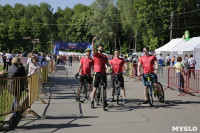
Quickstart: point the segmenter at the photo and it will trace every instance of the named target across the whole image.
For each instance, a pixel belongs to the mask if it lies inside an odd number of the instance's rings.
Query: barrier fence
[[[49,68],[48,66],[44,66],[35,73],[27,77],[28,76],[24,77],[6,78],[1,78],[0,81],[0,116],[1,116],[15,112],[17,112],[23,110],[27,110],[21,115],[24,116],[29,113],[30,113],[37,117],[41,117],[39,115],[32,110],[31,109],[31,105],[35,102],[33,101],[39,100],[43,103],[45,104],[46,103],[43,99],[39,98],[39,94],[43,93],[42,92],[42,84],[47,82],[47,78],[50,73],[52,73],[52,70],[55,70],[55,68],[47,69]],[[50,66],[52,66],[56,67],[53,63],[55,62],[51,61],[50,64]]]
[[[195,95],[190,92],[200,93],[200,70],[189,69],[188,71],[184,70],[180,71],[181,70],[171,67],[165,67],[159,66],[158,71],[157,78],[158,76],[158,81],[167,86],[165,89],[169,88],[172,89],[178,89],[181,93],[178,95],[182,95],[184,96],[186,94]],[[127,65],[128,67],[126,76],[130,76],[136,80],[134,81],[141,81],[141,77],[137,75],[138,68],[138,64],[136,63],[127,63]],[[141,69],[141,73],[143,73],[143,69]]]

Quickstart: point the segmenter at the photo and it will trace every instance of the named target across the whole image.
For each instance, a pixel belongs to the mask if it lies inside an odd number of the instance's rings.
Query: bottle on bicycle
[[[98,38],[99,37],[94,37],[92,43],[93,56],[94,62],[94,71],[95,75],[93,77],[93,90],[91,96],[91,108],[94,108],[94,100],[97,90],[97,89],[99,86],[99,82],[98,82],[100,77],[102,77],[102,79],[104,83],[104,88],[102,88],[106,91],[107,84],[106,69],[105,65],[107,65],[107,68],[109,72],[110,66],[111,65],[109,65],[107,57],[103,54],[102,55],[103,51],[103,47],[105,47],[101,44],[100,44],[97,46],[98,52],[95,47],[95,42]],[[107,104],[106,97],[104,101],[103,100],[104,109],[104,111],[106,106],[107,108]]]
[[[118,90],[120,89],[122,93],[121,93],[123,98],[122,102],[125,103],[126,103],[126,96],[124,86],[124,81],[123,72],[126,71],[127,67],[127,65],[124,59],[121,59],[119,56],[120,54],[118,49],[117,48],[114,52],[114,57],[110,62],[110,63],[112,70],[111,78],[112,92],[112,99],[111,97],[110,102],[114,102],[115,101],[114,96],[114,95],[116,91],[118,92],[117,95],[117,103],[118,103],[120,91]],[[118,84],[119,86],[121,88],[118,88]]]

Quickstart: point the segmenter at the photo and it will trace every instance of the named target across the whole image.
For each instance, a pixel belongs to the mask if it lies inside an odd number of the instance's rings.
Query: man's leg
[[[148,98],[146,88],[146,86],[144,86],[144,90],[145,100],[143,103],[143,104],[147,104],[148,102]]]
[[[97,88],[95,87],[94,86],[91,94],[91,108],[94,108],[94,99],[96,94]]]
[[[82,88],[82,84],[80,83],[78,90],[78,92],[77,99],[75,100],[79,101],[80,97],[80,93]]]

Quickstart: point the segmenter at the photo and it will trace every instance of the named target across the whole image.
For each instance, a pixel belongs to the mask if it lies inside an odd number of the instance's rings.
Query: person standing
[[[73,58],[71,54],[69,57],[69,66],[72,66],[72,62]]]
[[[6,68],[6,52],[5,51],[1,52],[3,53],[2,56],[3,61],[4,65],[3,70],[7,69]]]
[[[12,56],[10,51],[7,55],[6,53],[6,69],[8,72],[8,66],[11,66],[11,62],[13,57]]]
[[[166,65],[169,66],[170,66],[171,58],[169,55],[170,54],[167,54],[166,61]]]
[[[102,55],[103,51],[103,46],[104,48],[103,44],[100,44],[97,46],[98,52],[95,47],[95,41],[99,38],[95,37],[94,36],[92,43],[93,56],[94,62],[94,68],[95,76],[92,78],[94,79],[93,82],[93,87],[94,85],[93,90],[91,96],[91,108],[94,108],[94,98],[96,94],[97,89],[99,86],[99,78],[101,77],[97,75],[99,74],[103,74],[103,81],[105,84],[104,89],[106,89],[107,85],[106,68],[105,64],[106,66],[107,64],[107,69],[109,72],[110,66],[110,65],[107,58],[103,53]],[[105,106],[107,106],[107,101],[102,101],[105,102]]]
[[[176,68],[177,74],[176,72],[178,79],[178,91],[180,92],[184,92],[184,80],[182,72],[184,67],[181,62],[182,62],[182,58],[180,57],[178,57],[177,59],[177,63],[172,67]]]
[[[78,90],[78,95],[77,100],[78,102],[80,98],[80,94],[82,86],[82,84],[81,83],[85,81],[84,80],[85,77],[88,84],[90,91],[90,92],[92,91],[92,87],[91,82],[92,84],[91,71],[92,67],[93,69],[94,62],[92,58],[90,58],[91,50],[92,49],[88,48],[84,51],[86,52],[86,57],[82,57],[80,61],[80,66],[79,64],[78,72],[75,77],[77,77],[77,76],[80,72],[80,75],[84,75],[86,76],[81,76],[80,78],[80,84]]]
[[[117,74],[119,82],[121,89],[123,100],[123,101],[121,102],[126,103],[126,98],[124,84],[123,69],[125,65],[125,70],[127,69],[127,65],[125,61],[124,60],[124,59],[119,58],[120,52],[119,54],[119,50],[116,49],[114,53],[115,55],[115,56],[110,62],[110,63],[112,70],[111,78],[112,92],[113,92],[114,88],[114,74]],[[114,100],[112,97],[110,101],[113,102],[114,102]],[[114,95],[113,93],[111,94]]]
[[[189,71],[189,76],[190,78],[192,72],[193,74],[194,78],[195,76],[195,70],[194,72],[195,69],[196,61],[194,57],[193,58],[193,54],[191,54],[189,60],[188,58]]]

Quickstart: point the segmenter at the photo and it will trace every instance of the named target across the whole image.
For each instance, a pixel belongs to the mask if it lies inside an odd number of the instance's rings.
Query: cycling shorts
[[[100,79],[100,75],[99,77],[98,73],[101,74],[103,73],[95,72],[95,75],[93,77],[93,86],[97,88],[98,86],[99,88]],[[103,77],[102,81],[105,83],[105,87],[107,87],[107,79],[106,74],[103,74],[103,75],[102,79]]]
[[[124,79],[123,75],[118,75],[118,79],[120,87],[124,87]],[[113,89],[115,85],[114,79],[116,78],[116,77],[112,75],[111,76],[111,84]]]
[[[80,83],[83,83],[85,78],[86,78],[86,82],[89,84],[93,83],[92,82],[92,78],[87,76],[80,76],[80,81],[79,79]]]
[[[146,86],[146,82],[149,80],[147,79],[148,75],[151,76],[150,77],[150,81],[151,79],[152,83],[157,83],[157,75],[154,73],[152,73],[150,74],[146,75],[148,74],[144,74],[144,77],[143,75],[142,79],[144,86]]]

